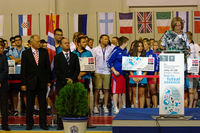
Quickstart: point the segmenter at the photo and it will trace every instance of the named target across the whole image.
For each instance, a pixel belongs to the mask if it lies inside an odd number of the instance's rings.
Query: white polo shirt
[[[93,57],[97,58],[96,59],[96,64],[95,73],[104,74],[110,74],[110,71],[107,65],[106,61],[111,52],[112,52],[113,49],[114,48],[108,45],[106,47],[104,50],[101,48],[101,45],[98,46],[92,49]]]
[[[70,45],[70,50],[72,53],[75,49],[76,51],[76,46],[74,42],[71,42]]]

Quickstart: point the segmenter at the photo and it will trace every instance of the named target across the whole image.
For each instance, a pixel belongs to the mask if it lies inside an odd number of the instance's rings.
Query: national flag
[[[3,36],[3,27],[4,15],[0,15],[0,36]]]
[[[157,26],[158,33],[164,33],[170,29],[171,14],[171,12],[156,12]]]
[[[194,11],[194,25],[195,33],[200,33],[200,11]]]
[[[189,29],[190,23],[190,21],[189,17],[190,19],[190,14],[189,13],[191,12],[187,11],[182,11],[180,12],[176,11],[175,13],[175,17],[180,17],[183,21],[184,25],[183,32],[184,32],[190,31],[190,27]]]
[[[53,74],[54,63],[53,65],[54,61],[53,62],[54,58],[55,54],[56,56],[56,51],[54,39],[54,33],[53,24],[52,15],[51,13],[49,25],[48,31],[49,29],[48,33],[48,37],[47,48],[49,56],[50,66],[51,64],[51,70]],[[53,94],[57,93],[55,91],[55,88],[53,88],[53,92],[54,92],[51,96],[50,94],[50,97],[53,102],[55,101],[55,97],[54,97],[55,95]]]
[[[32,34],[32,15],[18,15],[19,23],[19,35],[22,36],[31,36]]]
[[[152,31],[152,12],[137,12],[137,16],[138,26],[138,33],[151,33]]]
[[[60,15],[52,15],[53,27],[53,31],[58,28],[59,28],[59,19]],[[48,31],[50,30],[48,30],[50,22],[51,15],[46,15],[46,35],[48,35]]]
[[[119,17],[120,27],[120,33],[132,33],[132,23],[133,19],[132,21],[133,17],[133,13],[119,13]]]
[[[74,32],[83,32],[86,36],[87,34],[87,14],[81,14],[83,15],[79,14],[74,14]]]
[[[106,35],[110,34],[113,34],[113,21],[114,13],[99,13],[100,28],[100,34],[108,34]]]

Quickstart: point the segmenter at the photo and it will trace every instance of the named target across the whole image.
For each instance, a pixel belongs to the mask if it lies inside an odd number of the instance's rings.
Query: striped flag
[[[132,21],[133,17],[133,13],[119,13],[119,17],[120,27],[120,33],[132,33],[132,23],[133,19]]]
[[[3,36],[3,27],[4,15],[0,15],[0,36]]]
[[[74,14],[74,32],[83,32],[86,36],[87,34],[87,14],[81,14],[83,15],[78,14]]]
[[[53,77],[54,80],[54,76],[55,74],[53,73],[54,63],[53,65],[54,61],[53,62],[54,58],[55,54],[56,56],[56,51],[54,39],[54,33],[53,24],[52,15],[51,13],[49,25],[48,31],[49,29],[48,33],[48,37],[47,48],[49,56],[50,66],[51,64],[51,69]],[[51,93],[49,95],[53,103],[55,103],[55,100],[56,96],[55,98],[56,91],[54,86],[52,90],[51,88]]]
[[[175,14],[176,17],[180,17],[183,21],[184,23],[184,27],[183,32],[191,31],[190,30],[189,28],[190,24],[190,18],[189,20],[190,16],[189,11],[182,11],[180,12],[176,11]]]
[[[31,36],[32,34],[32,15],[18,15],[19,23],[19,35],[22,36]]]
[[[52,15],[53,27],[53,31],[58,28],[59,28],[59,17],[61,16],[57,15]],[[48,35],[48,31],[50,30],[48,30],[50,22],[51,15],[46,15],[46,35]]]
[[[194,11],[194,25],[195,33],[200,33],[200,11]]]
[[[106,35],[110,34],[113,34],[113,21],[114,13],[99,13],[100,28],[100,34],[108,34]]]
[[[137,16],[138,26],[138,33],[151,33],[152,31],[152,12],[137,12]]]
[[[157,26],[158,33],[164,33],[170,29],[171,14],[171,12],[156,12]]]

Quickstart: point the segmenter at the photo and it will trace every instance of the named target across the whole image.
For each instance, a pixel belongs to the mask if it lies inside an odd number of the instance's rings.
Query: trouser
[[[0,92],[0,105],[1,109],[2,123],[2,128],[9,125],[7,123],[8,121],[8,112],[7,108],[8,104],[8,91],[3,91],[5,92]]]

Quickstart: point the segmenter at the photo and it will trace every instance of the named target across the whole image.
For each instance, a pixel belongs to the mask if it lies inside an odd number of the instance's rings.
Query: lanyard
[[[20,54],[22,50],[22,47],[20,51],[18,51],[17,47],[16,49],[18,54],[18,58],[20,58]]]
[[[106,48],[103,50],[102,48],[103,57],[103,61],[105,61],[105,56]]]

